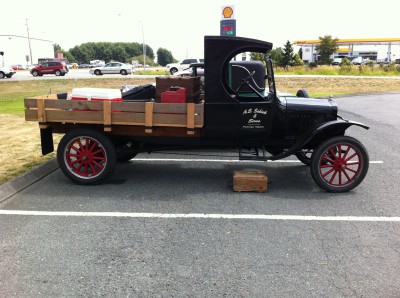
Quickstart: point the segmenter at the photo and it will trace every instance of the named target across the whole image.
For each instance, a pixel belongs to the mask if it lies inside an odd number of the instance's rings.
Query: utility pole
[[[142,21],[138,21],[141,23],[142,27],[142,31],[143,47],[143,53],[144,61],[143,60],[144,73],[146,70],[146,49],[144,35],[144,28],[143,23]]]
[[[32,54],[31,45],[29,31],[28,23],[28,19],[26,19],[27,34],[29,47],[30,55],[31,64],[33,64]]]

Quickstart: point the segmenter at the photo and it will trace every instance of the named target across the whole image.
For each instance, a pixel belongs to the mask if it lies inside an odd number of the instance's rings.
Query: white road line
[[[175,162],[205,162],[226,163],[236,163],[240,162],[257,163],[262,163],[266,161],[254,160],[243,160],[243,161],[236,159],[192,159],[170,158],[135,158],[130,161],[147,161],[152,162],[156,161]],[[269,160],[266,162],[271,163],[302,163],[298,160],[281,160],[271,161]],[[371,161],[368,163],[373,164],[383,164],[383,161]]]
[[[50,216],[73,217],[109,217],[132,218],[150,218],[173,219],[181,218],[200,219],[237,219],[260,220],[281,220],[304,221],[330,221],[375,222],[400,222],[400,217],[384,217],[362,216],[312,216],[290,215],[279,215],[247,214],[212,214],[190,213],[185,214],[153,213],[136,213],[114,212],[87,212],[45,211],[8,210],[0,210],[0,215],[10,215],[33,216]]]

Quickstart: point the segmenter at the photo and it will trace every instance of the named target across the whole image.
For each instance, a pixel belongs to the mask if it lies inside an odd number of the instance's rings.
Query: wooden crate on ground
[[[261,171],[255,170],[242,170],[240,171],[234,171],[233,176],[233,190],[236,192],[266,192],[267,190],[268,179],[266,173]]]

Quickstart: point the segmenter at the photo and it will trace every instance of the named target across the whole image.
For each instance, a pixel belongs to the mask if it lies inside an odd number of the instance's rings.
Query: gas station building
[[[365,59],[373,60],[379,62],[390,62],[400,58],[400,38],[365,38],[363,39],[338,39],[337,42],[339,48],[332,58],[357,57],[361,57]],[[302,58],[305,63],[315,62],[319,59],[315,47],[320,44],[320,39],[316,40],[302,40],[294,41],[294,45],[302,47],[303,56]]]

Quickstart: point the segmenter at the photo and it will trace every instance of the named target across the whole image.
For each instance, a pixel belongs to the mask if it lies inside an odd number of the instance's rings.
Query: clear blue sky
[[[155,53],[160,46],[170,50],[177,59],[203,56],[203,35],[219,35],[221,7],[225,5],[234,5],[237,22],[237,35],[274,42],[274,47],[282,46],[287,41],[314,39],[328,34],[338,38],[359,38],[400,37],[399,22],[400,0],[365,1],[355,0],[339,4],[333,1],[315,0],[299,0],[271,1],[253,0],[239,1],[203,0],[199,1],[187,0],[154,1],[118,0],[111,1],[77,0],[61,1],[45,0],[36,1],[28,0],[14,0],[2,5],[2,23],[0,34],[26,35],[25,19],[28,19],[31,37],[47,39],[59,44],[65,50],[88,41],[109,41],[142,42],[142,24],[143,24],[145,43],[150,45]]]

